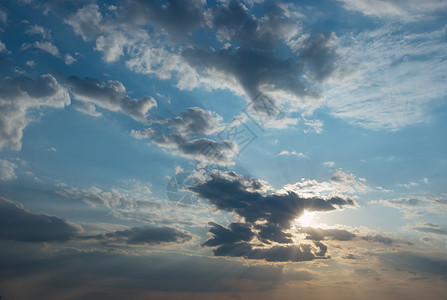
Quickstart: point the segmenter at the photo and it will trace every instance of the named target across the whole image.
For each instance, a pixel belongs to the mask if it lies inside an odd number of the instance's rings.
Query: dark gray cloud
[[[9,201],[3,198],[0,198],[0,239],[30,242],[47,242],[54,241],[63,242],[74,238],[83,230],[80,226],[70,222],[65,219],[53,216],[42,214],[36,214],[27,210],[20,204]]]
[[[155,99],[151,97],[145,97],[141,99],[133,99],[126,94],[126,90],[122,83],[118,81],[109,81],[107,84],[94,78],[87,77],[83,79],[75,76],[71,76],[66,79],[67,84],[71,87],[70,91],[77,100],[94,104],[106,109],[113,111],[120,111],[126,113],[136,120],[141,121],[145,121],[148,111],[157,105]]]
[[[149,227],[134,227],[129,229],[93,236],[78,237],[81,239],[92,239],[100,241],[106,245],[111,246],[129,245],[134,246],[154,245],[174,243],[183,243],[191,240],[192,236],[189,232],[169,227]]]
[[[319,241],[327,239],[335,240],[340,241],[348,241],[352,240],[356,238],[356,235],[346,230],[338,229],[325,229],[309,227],[303,227],[300,229],[300,233],[304,233],[308,236],[305,238],[309,240]]]
[[[212,112],[196,107],[189,108],[179,116],[168,119],[151,120],[152,127],[139,130],[132,130],[131,135],[138,139],[150,139],[155,144],[176,154],[205,163],[211,163],[219,165],[226,165],[233,164],[232,157],[236,151],[237,147],[236,143],[232,141],[226,140],[218,142],[208,138],[197,136],[209,135],[222,128],[222,117]]]
[[[225,244],[231,244],[242,241],[249,241],[253,239],[255,235],[252,231],[250,225],[243,223],[231,223],[227,228],[221,225],[212,222],[208,224],[212,226],[209,230],[209,233],[211,233],[213,237],[206,241],[203,245],[211,247],[220,245]]]
[[[69,249],[47,252],[43,249],[31,249],[14,245],[2,244],[0,251],[0,287],[2,291],[2,296],[8,298],[29,299],[37,295],[41,298],[48,299],[60,298],[60,295],[71,295],[75,293],[77,298],[88,299],[106,298],[111,299],[120,299],[130,295],[137,299],[159,299],[158,291],[168,291],[167,299],[191,299],[183,292],[217,293],[224,298],[231,298],[231,293],[246,291],[267,291],[277,288],[283,283],[301,281],[308,281],[313,278],[313,274],[303,270],[285,270],[283,266],[263,265],[246,265],[239,262],[216,258],[203,257],[173,253],[168,254],[155,252],[144,255],[135,255],[114,251],[100,251],[96,250],[82,251],[75,249]],[[12,284],[6,284],[12,279],[21,287],[26,286],[26,289],[16,289]],[[46,279],[36,284],[36,278],[43,277]],[[204,299],[214,295],[205,294]],[[23,257],[28,257],[25,264]],[[197,298],[197,293],[191,297]]]
[[[369,235],[361,237],[361,239],[366,241],[375,242],[381,243],[386,245],[390,245],[394,243],[394,240],[388,237],[378,234],[374,235]]]
[[[355,201],[351,198],[332,197],[327,199],[319,198],[303,198],[292,192],[288,192],[284,194],[274,194],[263,195],[257,191],[253,191],[246,187],[252,185],[253,179],[243,177],[233,172],[223,172],[215,171],[209,174],[210,179],[205,182],[201,183],[197,186],[198,194],[202,197],[206,199],[217,208],[221,210],[235,213],[244,218],[246,222],[254,224],[257,221],[265,221],[278,225],[284,229],[289,228],[290,222],[301,215],[305,210],[310,211],[329,211],[347,206],[351,206],[355,205]]]
[[[209,135],[213,133],[217,130],[221,128],[222,117],[210,111],[202,109],[198,107],[190,107],[184,112],[180,116],[169,119],[166,119],[158,121],[154,121],[151,123],[158,123],[164,126],[169,126],[177,132],[182,133],[189,135],[198,135],[202,134]]]
[[[429,233],[441,235],[447,235],[447,229],[444,228],[439,225],[430,223],[422,223],[424,224],[413,225],[415,226],[410,226],[409,229],[425,233]]]
[[[236,150],[236,144],[231,141],[224,141],[220,143],[210,139],[204,138],[194,139],[190,140],[184,136],[179,134],[162,134],[151,140],[157,145],[168,149],[172,149],[175,153],[198,161],[220,165],[228,165],[233,163],[231,158]]]
[[[210,178],[196,186],[198,194],[220,210],[233,213],[239,217],[243,218],[244,223],[232,223],[226,228],[212,222],[212,227],[209,231],[211,238],[203,243],[204,246],[217,246],[212,253],[217,256],[243,257],[249,259],[263,259],[269,261],[298,261],[313,260],[319,258],[326,258],[327,248],[319,239],[314,238],[314,246],[309,244],[293,245],[292,235],[286,231],[290,229],[292,221],[299,217],[305,211],[328,211],[347,206],[355,205],[354,200],[349,198],[332,197],[327,199],[317,198],[303,198],[292,192],[281,194],[261,194],[260,191],[265,190],[262,183],[250,178],[243,177],[233,172],[221,172],[215,170],[209,174]],[[333,232],[325,232],[326,236],[347,240],[353,238],[348,232],[334,230]],[[274,245],[278,243],[287,245]]]
[[[125,22],[134,24],[143,25],[149,23],[160,28],[168,33],[177,37],[192,31],[200,26],[203,22],[203,11],[206,5],[206,0],[195,0],[187,1],[177,0],[157,1],[135,0],[122,1],[122,16]]]
[[[0,149],[7,145],[14,150],[20,150],[23,131],[27,126],[29,121],[29,116],[27,116],[27,111],[32,108],[48,107],[61,108],[70,104],[70,98],[65,88],[57,82],[57,81],[51,74],[45,74],[35,79],[23,76],[13,77],[4,77],[0,84]]]
[[[415,272],[426,275],[438,276],[442,278],[442,280],[447,281],[447,261],[443,258],[435,257],[431,257],[428,253],[427,255],[416,253],[405,253],[399,252],[397,253],[387,253],[378,255],[379,258],[384,262],[395,267],[399,270],[405,270],[411,273]]]

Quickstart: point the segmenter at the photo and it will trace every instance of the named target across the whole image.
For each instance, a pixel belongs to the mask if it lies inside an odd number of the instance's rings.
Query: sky
[[[447,2],[443,0],[354,0],[288,1],[122,0],[112,1],[0,0],[0,296],[4,299],[334,299],[447,299],[447,135]]]

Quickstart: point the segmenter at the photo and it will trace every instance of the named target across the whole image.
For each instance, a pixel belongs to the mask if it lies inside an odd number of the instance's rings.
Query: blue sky
[[[447,291],[447,221],[447,171],[447,106],[446,1],[351,0],[311,1],[150,1],[134,0],[112,1],[51,1],[21,0],[0,2],[0,251],[0,297],[26,300],[37,295],[49,299],[199,299],[239,297],[245,299],[293,299],[299,292],[306,299],[442,299]]]

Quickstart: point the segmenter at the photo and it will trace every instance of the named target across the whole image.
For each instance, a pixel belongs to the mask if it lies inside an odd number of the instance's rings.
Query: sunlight
[[[312,216],[313,218],[314,213],[306,211],[304,211],[302,216],[296,220],[303,226],[309,226],[309,225],[312,220]]]

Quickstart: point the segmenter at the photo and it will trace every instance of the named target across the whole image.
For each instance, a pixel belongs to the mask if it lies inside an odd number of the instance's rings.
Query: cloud
[[[348,241],[352,240],[356,238],[356,234],[353,234],[353,233],[343,229],[327,229],[308,227],[301,227],[300,229],[300,233],[302,233],[306,234],[306,239],[310,240],[319,241],[327,239],[341,241]]]
[[[126,0],[124,7],[124,20],[129,23],[143,25],[149,23],[161,29],[178,38],[199,27],[203,21],[203,11],[207,2],[203,0],[196,0],[185,2],[183,1],[169,0],[162,3],[140,0]]]
[[[265,184],[255,179],[243,177],[233,172],[222,172],[215,170],[209,174],[209,179],[199,183],[196,187],[197,194],[208,201],[218,210],[232,213],[244,222],[232,223],[226,228],[213,222],[210,231],[212,237],[202,244],[205,246],[217,246],[213,253],[218,256],[244,257],[248,259],[264,259],[268,261],[297,261],[312,260],[318,258],[325,258],[327,250],[326,245],[314,240],[315,247],[307,244],[297,245],[276,246],[273,244],[292,244],[292,234],[288,232],[294,220],[301,216],[305,210],[310,211],[330,211],[347,206],[355,206],[355,201],[350,198],[333,197],[325,199],[316,197],[308,198],[301,197],[292,192],[264,194],[260,193],[266,191]]]
[[[74,32],[82,37],[86,41],[92,38],[98,34],[102,29],[100,24],[102,20],[102,16],[99,11],[99,7],[95,4],[89,4],[78,10],[77,9],[76,13],[69,15],[64,21],[73,28]]]
[[[27,116],[27,111],[32,108],[48,107],[61,108],[70,104],[70,98],[67,91],[63,86],[59,84],[53,76],[49,74],[45,74],[34,80],[28,77],[22,76],[12,78],[10,77],[5,77],[0,84],[0,149],[7,146],[14,150],[20,150],[23,131],[27,126],[31,119]]]
[[[344,7],[349,10],[361,12],[366,15],[379,17],[382,18],[403,20],[409,21],[421,18],[431,13],[446,9],[447,5],[444,1],[434,0],[425,1],[422,5],[418,0],[408,0],[404,1],[400,0],[390,0],[386,1],[376,0],[337,0],[343,3]]]
[[[36,214],[27,210],[20,204],[9,201],[4,198],[0,198],[0,239],[30,242],[43,242],[56,241],[61,242],[69,240],[75,237],[83,229],[78,225],[70,222],[64,219],[58,217],[41,214]]]
[[[421,224],[409,225],[411,226],[406,226],[406,229],[412,230],[424,233],[434,234],[439,235],[443,235],[447,236],[447,229],[440,226],[440,225],[429,223],[419,223]]]
[[[141,99],[133,99],[127,95],[124,85],[118,81],[109,81],[105,83],[94,78],[89,77],[82,79],[75,76],[71,76],[65,79],[67,83],[70,87],[70,91],[77,100],[93,104],[112,111],[119,111],[127,114],[137,121],[145,121],[149,110],[156,106],[156,102],[154,98],[150,97],[145,97]]]
[[[384,236],[380,234],[375,234],[377,235],[368,235],[360,238],[363,240],[371,242],[376,242],[381,243],[386,245],[390,245],[394,243],[393,239]]]
[[[2,42],[0,40],[0,53],[7,52],[7,50],[6,45]]]
[[[293,4],[272,3],[265,5],[263,15],[257,16],[249,11],[241,2],[231,1],[206,8],[206,2],[202,0],[185,3],[178,1],[168,1],[161,3],[136,0],[128,0],[120,3],[113,14],[102,13],[96,4],[88,4],[64,20],[85,40],[96,39],[95,49],[102,52],[105,61],[113,62],[125,55],[128,69],[139,73],[153,74],[162,79],[176,79],[179,89],[192,89],[200,87],[208,89],[228,89],[240,95],[245,92],[247,98],[252,98],[262,91],[292,106],[312,110],[321,105],[316,86],[329,78],[336,69],[337,51],[336,37],[331,33],[326,33],[311,35],[302,32],[297,22],[302,16]],[[213,34],[220,49],[207,49],[196,43],[189,33],[194,33],[198,30]],[[277,126],[285,126],[296,124],[297,120],[291,118]],[[276,51],[284,48],[288,51]]]
[[[45,39],[51,38],[51,34],[49,30],[41,26],[37,25],[31,25],[25,32],[25,33],[33,35],[40,35]]]
[[[98,117],[102,116],[102,113],[96,111],[96,107],[94,104],[90,103],[81,103],[79,104],[75,104],[74,107],[77,110],[81,112],[94,117]]]
[[[291,191],[303,197],[310,197],[314,196],[318,197],[325,196],[333,196],[347,194],[364,193],[370,189],[364,178],[357,178],[356,174],[343,172],[342,170],[336,170],[329,180],[331,181],[319,182],[315,180],[307,180],[303,178],[301,181],[293,184],[288,184],[284,186],[283,191]]]
[[[92,239],[97,240],[108,246],[120,246],[124,245],[139,246],[155,245],[175,243],[183,243],[191,240],[192,236],[189,232],[169,227],[149,227],[134,227],[129,229],[93,236],[89,236],[79,237],[82,239]]]
[[[447,198],[443,196],[413,196],[411,197],[406,197],[383,200],[379,200],[371,202],[374,203],[384,205],[390,207],[395,208],[404,213],[407,217],[422,216],[428,214],[444,214],[447,209]]]
[[[71,55],[67,53],[64,57],[65,63],[67,66],[72,64],[77,61],[76,58],[75,58]]]
[[[309,158],[306,155],[300,152],[301,153],[297,153],[295,150],[291,152],[287,150],[285,150],[281,151],[278,155],[283,156],[296,156],[302,158]]]
[[[344,64],[334,73],[333,80],[323,92],[326,99],[326,103],[334,116],[345,119],[353,124],[372,129],[398,130],[412,124],[423,123],[430,121],[431,110],[434,105],[447,94],[447,88],[445,84],[445,65],[447,58],[444,50],[447,46],[445,39],[445,28],[420,33],[408,32],[397,26],[388,25],[372,30],[364,30],[359,34],[340,37],[340,44],[345,46],[339,49],[340,60]]]
[[[95,207],[99,205],[102,205],[108,208],[124,206],[122,207],[133,207],[135,199],[133,199],[127,192],[122,192],[115,188],[113,188],[109,191],[104,191],[96,186],[92,186],[88,188],[83,189],[61,183],[56,193],[66,198],[79,199],[87,204],[92,207]]]
[[[15,174],[15,170],[17,167],[17,165],[16,164],[9,161],[8,160],[0,159],[0,180],[7,181],[13,180],[17,178],[17,175]]]
[[[441,277],[445,281],[447,281],[447,262],[444,258],[432,257],[427,254],[416,253],[400,252],[395,253],[390,253],[380,254],[379,257],[380,260],[389,265],[394,266],[400,270],[405,270],[411,273],[417,272],[418,273],[428,275]]]
[[[30,48],[34,48],[39,49],[52,55],[58,57],[60,56],[60,53],[57,47],[53,44],[51,42],[45,41],[39,42],[41,41],[37,41],[33,43],[35,44],[24,43],[22,46],[22,50],[25,50]]]
[[[190,107],[178,117],[173,118],[160,121],[159,123],[165,126],[169,126],[174,128],[178,133],[191,134],[204,134],[209,135],[215,133],[217,130],[222,129],[222,117],[217,114],[210,111],[204,110],[198,107]]]
[[[183,112],[180,116],[168,119],[151,120],[152,127],[140,130],[131,130],[131,136],[138,139],[151,139],[151,142],[178,155],[193,159],[206,164],[229,165],[234,163],[231,158],[236,151],[237,147],[235,142],[227,140],[217,142],[211,139],[197,136],[210,135],[223,128],[222,117],[212,112],[196,107],[192,107]]]

